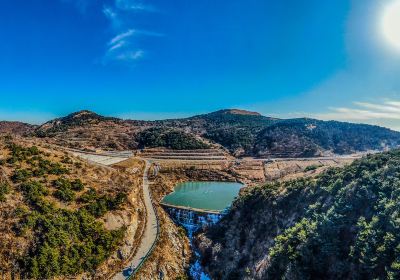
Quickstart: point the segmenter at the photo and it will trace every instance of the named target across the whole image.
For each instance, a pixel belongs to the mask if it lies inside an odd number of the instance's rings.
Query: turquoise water
[[[177,185],[174,192],[166,196],[162,201],[164,203],[176,206],[181,206],[199,209],[221,211],[230,206],[232,202],[238,195],[239,191],[243,186],[243,184],[232,182],[186,182]]]

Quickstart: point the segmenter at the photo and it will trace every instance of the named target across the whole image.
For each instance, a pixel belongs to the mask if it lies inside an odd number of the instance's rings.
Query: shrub
[[[70,202],[74,200],[75,198],[75,194],[72,188],[71,182],[68,179],[64,178],[59,178],[53,182],[53,185],[58,189],[54,192],[54,196],[60,200],[64,202]]]
[[[78,179],[74,180],[72,183],[71,181],[71,186],[72,190],[77,191],[82,191],[84,189],[84,185],[81,181],[80,179]]]
[[[319,165],[311,165],[307,166],[304,170],[304,172],[314,171],[315,170],[319,168],[320,167],[322,166]]]
[[[83,194],[80,198],[80,202],[84,203],[88,203],[93,201],[97,198],[97,194],[95,190],[96,189],[91,188]]]
[[[4,202],[6,199],[6,195],[9,194],[10,190],[10,188],[8,184],[6,183],[0,183],[0,202]]]
[[[24,169],[16,169],[11,177],[11,180],[15,183],[25,182],[26,181],[32,176],[32,172],[28,170]]]
[[[48,195],[48,191],[41,183],[34,181],[28,181],[30,182],[23,183],[20,187],[22,192],[23,192],[25,199],[32,203],[36,203],[39,202],[42,197],[43,196]]]
[[[111,210],[115,210],[119,208],[119,206],[125,202],[127,197],[125,193],[119,193],[115,198],[105,195],[106,196],[97,197],[97,199],[89,204],[85,206],[85,208],[89,213],[98,218],[103,216],[106,213]]]

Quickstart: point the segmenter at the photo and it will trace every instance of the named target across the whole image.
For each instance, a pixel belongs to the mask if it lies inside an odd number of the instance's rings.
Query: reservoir
[[[196,251],[192,243],[193,239],[193,235],[198,229],[216,224],[225,214],[224,210],[230,207],[233,201],[238,195],[240,190],[244,185],[240,183],[232,182],[225,182],[210,181],[206,182],[187,182],[178,184],[173,192],[165,197],[161,202],[166,206],[166,210],[174,222],[182,226],[186,229],[193,250],[195,258],[190,267],[189,273],[192,279],[197,280],[208,280],[212,279],[204,272],[200,262],[200,253]]]
[[[212,181],[208,182],[187,182],[178,184],[173,192],[165,197],[161,202],[173,206],[192,208],[203,210],[222,211],[231,205],[232,201],[238,196],[239,191],[243,186],[243,184],[234,182],[221,182]]]

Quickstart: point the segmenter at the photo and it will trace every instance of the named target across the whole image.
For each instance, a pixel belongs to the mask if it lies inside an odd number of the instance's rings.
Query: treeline
[[[140,148],[147,148],[164,147],[172,149],[181,150],[185,150],[204,149],[209,148],[209,145],[205,143],[201,140],[197,139],[194,135],[186,133],[180,130],[172,129],[161,127],[155,127],[143,131],[137,135],[136,139]]]

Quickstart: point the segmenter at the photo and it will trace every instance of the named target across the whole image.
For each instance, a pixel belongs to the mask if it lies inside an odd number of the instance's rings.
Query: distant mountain
[[[355,152],[373,150],[382,150],[400,145],[400,133],[376,126],[355,124],[332,121],[328,122],[310,119],[290,119],[286,120],[267,117],[255,112],[236,109],[227,109],[206,114],[180,119],[174,119],[155,121],[135,121],[101,116],[91,111],[82,111],[47,122],[35,130],[35,134],[40,137],[46,137],[77,148],[84,147],[110,149],[133,149],[159,146],[174,149],[197,149],[211,145],[215,145],[226,149],[234,155],[239,156],[278,157],[308,157],[329,154],[347,154]]]
[[[172,120],[161,123],[167,126],[175,126],[183,128],[202,137],[219,144],[226,148],[235,155],[244,155],[262,157],[303,157],[320,156],[326,154],[347,154],[361,151],[376,150],[397,147],[400,143],[400,133],[392,130],[375,126],[332,121],[323,121],[305,118],[284,120],[263,116],[257,113],[238,110],[223,110],[207,114],[195,116],[187,119]]]
[[[335,154],[348,154],[360,151],[377,150],[382,150],[395,147],[400,144],[400,133],[381,127],[362,124],[355,124],[343,122],[331,121],[323,121],[303,118],[303,119],[281,120],[261,130],[257,135],[254,147],[253,153],[259,157],[276,156],[307,157],[317,155],[321,155],[327,152],[331,152]]]
[[[31,132],[34,130],[36,126],[20,122],[14,122],[4,121],[0,121],[0,134],[6,134],[23,135]]]
[[[73,128],[79,126],[88,126],[98,124],[102,122],[117,122],[122,121],[117,118],[107,117],[102,116],[88,110],[83,110],[68,115],[65,117],[55,119],[48,122],[40,126],[37,130],[39,133],[48,134],[55,133],[63,131],[67,131],[68,129]]]
[[[199,236],[196,242],[203,256],[202,263],[212,279],[333,279],[400,279],[400,222],[400,150],[395,150],[390,152],[368,156],[344,168],[329,169],[315,178],[302,179],[281,183],[273,183],[258,187],[246,188],[233,204],[232,209],[219,223]]]

